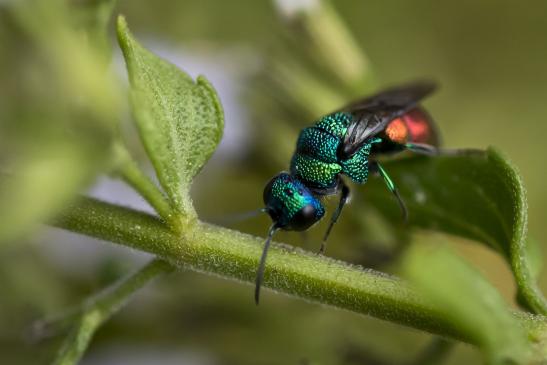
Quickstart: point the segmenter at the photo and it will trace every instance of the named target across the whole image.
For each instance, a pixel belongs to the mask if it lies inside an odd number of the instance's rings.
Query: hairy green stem
[[[402,280],[374,271],[364,269],[285,245],[274,243],[270,251],[266,267],[264,286],[279,292],[409,326],[436,334],[466,341],[472,341]],[[58,227],[118,243],[152,253],[175,265],[253,284],[263,243],[263,239],[200,222],[190,227],[180,235],[175,234],[157,218],[144,213],[92,199],[84,198],[53,224]],[[532,333],[542,333],[544,329],[543,316],[538,321],[519,321]],[[252,290],[249,290],[249,304],[252,304]]]
[[[68,365],[77,364],[87,348],[95,332],[101,325],[126,304],[132,294],[144,286],[157,276],[173,270],[173,266],[160,259],[154,259],[149,263],[135,273],[131,274],[105,289],[97,295],[85,301],[82,305],[82,307],[70,312],[69,318],[77,318],[73,329],[65,340],[57,355],[54,365]]]
[[[153,182],[142,171],[132,160],[131,162],[125,165],[121,172],[123,180],[137,191],[154,209],[163,220],[175,231],[179,231],[180,224],[174,217],[173,211],[165,196]]]
[[[114,145],[116,157],[120,162],[116,170],[119,175],[126,183],[132,187],[145,199],[164,221],[168,223],[177,232],[179,226],[178,221],[174,219],[173,211],[166,197],[162,192],[140,168],[135,162],[123,144],[120,142]]]

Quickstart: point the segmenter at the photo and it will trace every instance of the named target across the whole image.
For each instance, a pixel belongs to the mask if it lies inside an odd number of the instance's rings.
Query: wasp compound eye
[[[299,210],[292,218],[290,222],[290,229],[297,231],[303,231],[307,229],[311,226],[318,221],[318,211],[313,204],[308,204]]]

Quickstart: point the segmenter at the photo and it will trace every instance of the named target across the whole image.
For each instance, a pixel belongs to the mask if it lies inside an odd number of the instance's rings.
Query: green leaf
[[[213,88],[206,79],[200,76],[195,82],[185,73],[172,64],[160,58],[144,48],[133,38],[123,17],[119,17],[117,25],[118,37],[126,62],[131,85],[131,94],[134,114],[143,143],[156,171],[159,180],[177,213],[193,218],[195,214],[189,195],[191,181],[213,153],[222,136],[223,124],[223,112],[218,98]]]
[[[545,299],[536,284],[528,260],[528,251],[526,247],[527,215],[527,206],[525,190],[520,176],[516,168],[495,149],[490,148],[486,151],[470,151],[430,158],[424,157],[414,157],[385,163],[384,167],[396,184],[409,208],[409,225],[397,224],[402,229],[407,230],[409,226],[441,231],[481,242],[502,254],[510,265],[515,276],[520,297],[536,313],[547,314],[547,305]],[[401,222],[400,211],[395,201],[380,179],[371,179],[364,194],[371,203],[393,222]]]
[[[437,238],[435,238],[435,248],[425,246],[423,237],[420,241],[421,245],[411,250],[405,263],[405,270],[408,276],[436,307],[439,312],[456,327],[482,349],[487,359],[489,364],[507,364],[509,360],[515,361],[509,363],[527,363],[531,352],[524,329],[512,314],[498,291],[477,272],[445,247],[439,247]]]

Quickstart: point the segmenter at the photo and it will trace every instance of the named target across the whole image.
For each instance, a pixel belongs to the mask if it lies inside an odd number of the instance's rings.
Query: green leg
[[[404,147],[409,150],[416,153],[430,156],[434,156],[439,154],[440,153],[438,148],[427,144],[417,143],[405,143]]]
[[[376,169],[380,174],[384,180],[389,190],[393,193],[397,200],[401,209],[404,222],[408,221],[408,211],[405,204],[400,195],[398,190],[393,182],[387,173],[383,168],[380,163],[374,161],[371,165],[372,169]]]

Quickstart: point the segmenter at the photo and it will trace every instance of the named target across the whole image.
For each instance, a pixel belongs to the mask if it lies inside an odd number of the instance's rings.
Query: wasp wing
[[[376,135],[384,130],[390,121],[402,115],[414,107],[425,97],[433,92],[436,87],[435,83],[427,81],[419,81],[386,90],[370,97],[351,103],[338,111],[348,112],[352,114],[353,118],[349,125],[340,149],[338,153],[340,158],[344,160],[350,157],[357,152],[368,139]]]

